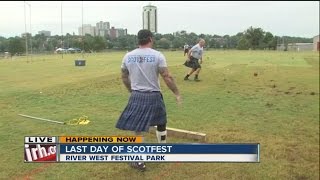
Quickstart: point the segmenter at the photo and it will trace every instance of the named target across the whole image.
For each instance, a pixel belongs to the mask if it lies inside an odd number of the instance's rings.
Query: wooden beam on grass
[[[170,136],[180,138],[195,140],[197,140],[201,142],[206,142],[206,134],[198,132],[196,132],[185,130],[175,128],[171,128],[167,127],[166,129],[167,131],[167,135]],[[151,126],[149,130],[149,132],[155,134],[156,130],[156,126]]]

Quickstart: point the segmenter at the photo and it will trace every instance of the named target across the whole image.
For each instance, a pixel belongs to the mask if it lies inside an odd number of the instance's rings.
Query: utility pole
[[[24,0],[24,14],[25,28],[25,35],[26,41],[25,39],[26,51],[26,56],[28,59],[28,49],[27,34],[27,30],[26,15],[26,5]]]
[[[81,32],[82,40],[82,58],[84,58],[84,38],[83,25],[83,0],[82,3],[82,34]]]
[[[32,61],[32,36],[31,21],[31,4],[30,4],[26,2],[24,3],[27,4],[29,7],[29,16],[30,30],[29,28],[30,32],[30,55]]]
[[[32,43],[32,35],[31,22],[31,3],[30,5],[30,23],[29,21],[30,25],[30,48],[31,52],[30,50],[31,58],[31,62],[32,60],[32,56],[33,52],[32,49],[33,51],[32,46],[33,48]]]
[[[62,47],[61,48],[63,49],[62,52],[62,58],[63,60],[64,49],[63,35],[63,29],[62,16],[63,15],[62,12],[62,0],[61,3],[61,31],[62,39],[61,43]]]

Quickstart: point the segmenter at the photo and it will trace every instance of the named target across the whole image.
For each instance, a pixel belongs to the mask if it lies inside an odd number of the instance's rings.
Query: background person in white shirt
[[[201,68],[202,58],[203,52],[203,48],[205,44],[205,40],[200,38],[199,43],[192,47],[188,53],[188,58],[184,64],[186,66],[192,69],[187,74],[184,79],[184,80],[188,80],[188,77],[194,73],[195,71],[195,76],[194,80],[197,81],[199,81],[198,76],[200,72]]]
[[[184,57],[187,53],[188,54],[189,49],[189,45],[187,44],[185,44],[184,47]]]

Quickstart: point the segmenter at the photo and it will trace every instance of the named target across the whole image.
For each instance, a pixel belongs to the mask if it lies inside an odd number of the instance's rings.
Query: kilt
[[[190,59],[190,61],[188,61],[186,60],[184,64],[185,66],[196,70],[196,69],[201,68],[201,65],[199,64],[199,60],[191,56]]]
[[[128,130],[138,132],[148,132],[150,126],[163,125],[167,123],[166,109],[163,98],[161,92],[146,92],[132,91],[127,105],[122,113],[119,118],[116,124],[116,128],[123,130]]]

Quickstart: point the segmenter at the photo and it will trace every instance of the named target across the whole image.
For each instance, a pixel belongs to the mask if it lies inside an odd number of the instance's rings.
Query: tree
[[[270,49],[275,50],[277,50],[278,41],[280,37],[276,36],[275,35],[270,43]]]
[[[252,26],[246,30],[244,35],[248,43],[249,47],[249,48],[256,49],[259,47],[259,43],[263,42],[262,39],[263,41],[264,34],[263,30],[260,28],[253,28]]]
[[[243,35],[243,33],[238,33],[235,35],[230,37],[229,42],[229,48],[234,49],[236,49],[240,40]]]
[[[200,34],[199,37],[200,38],[206,39],[205,38],[206,36],[204,34]]]
[[[214,48],[220,48],[220,44],[215,38],[211,38],[207,43],[209,47]]]
[[[228,35],[224,35],[223,38],[224,42],[223,40],[223,48],[226,49],[230,47],[230,36]]]
[[[9,38],[8,47],[9,52],[13,55],[17,53],[21,53],[25,52],[25,43],[24,45],[25,40],[17,36],[13,38]]]
[[[85,49],[83,48],[84,44],[84,37],[82,36],[72,36],[69,41],[70,41],[70,46],[74,48],[76,48]]]
[[[136,35],[126,35],[127,42],[128,44],[128,48],[127,46],[128,50],[130,50],[134,49],[138,46],[137,37]]]
[[[159,41],[158,46],[160,48],[167,49],[171,48],[170,47],[171,42],[165,38],[161,38]]]
[[[170,41],[171,41],[175,38],[173,34],[164,34],[163,37],[164,38]]]
[[[169,49],[170,47],[175,48],[182,48],[184,44],[195,45],[198,41],[200,37],[206,40],[206,47],[216,48],[241,49],[266,49],[264,48],[272,49],[276,49],[278,43],[283,43],[286,48],[289,43],[308,43],[313,42],[313,38],[293,37],[285,36],[281,38],[272,34],[271,32],[265,32],[260,28],[249,27],[246,31],[237,33],[238,34],[232,36],[226,35],[222,36],[214,34],[215,35],[204,34],[188,33],[184,30],[178,31],[174,34],[164,34],[154,33],[154,48],[160,48]],[[64,47],[76,47],[88,51],[93,51],[91,50],[99,51],[106,48],[111,49],[115,48],[131,50],[137,47],[137,35],[131,35],[121,36],[118,38],[112,39],[108,36],[104,37],[94,37],[90,35],[81,36],[73,35],[68,33],[63,37],[64,43]],[[62,47],[62,36],[55,36],[47,37],[42,34],[38,34],[32,37],[32,44],[33,52],[53,51],[57,48]],[[10,51],[15,52],[25,52],[25,39],[20,37],[14,37],[8,38],[0,37],[0,52]],[[31,44],[28,38],[28,48]],[[15,43],[17,46],[17,50],[14,49]],[[26,36],[30,37],[30,33]]]
[[[104,42],[103,38],[100,36],[96,36],[92,39],[91,44],[92,42],[92,49],[96,51],[102,50],[106,48],[106,44]]]
[[[8,40],[5,38],[0,36],[0,52],[3,52],[8,51]]]
[[[64,42],[65,40],[64,46],[69,48],[72,47],[73,47],[72,40],[71,42],[72,37],[71,34],[67,33],[65,37],[64,38]]]
[[[43,34],[36,34],[34,37],[33,35],[32,42],[33,51],[36,52],[36,51],[41,52],[45,50],[48,45],[46,36]]]
[[[114,47],[114,43],[112,41],[108,40],[106,42],[106,46],[108,49],[112,49]]]
[[[247,39],[243,36],[243,38],[242,36],[237,46],[237,49],[242,50],[248,50],[249,48],[249,43]]]
[[[199,42],[197,42],[199,38],[198,38],[197,34],[196,34],[192,32],[191,33],[187,35],[187,39],[189,40],[188,43],[191,43],[189,44],[194,45],[198,43]]]
[[[183,30],[179,32],[181,33],[179,34],[184,35],[188,33],[184,30]]]
[[[268,50],[272,49],[274,41],[274,37],[273,37],[272,33],[268,32],[267,31],[264,37],[263,42],[266,46],[266,48],[270,49]]]
[[[94,49],[94,42],[95,44],[93,36],[89,35],[91,34],[86,34],[84,37],[84,50],[87,51],[92,52]]]
[[[161,34],[157,33],[155,35],[154,33],[154,38],[157,42],[158,41],[163,37]]]
[[[48,38],[47,42],[48,44],[48,46],[46,48],[47,51],[53,51],[59,47],[60,47],[59,36],[55,36]]]
[[[172,40],[172,44],[173,48],[182,48],[183,47],[185,43],[183,39],[180,37],[175,37],[173,41]]]

